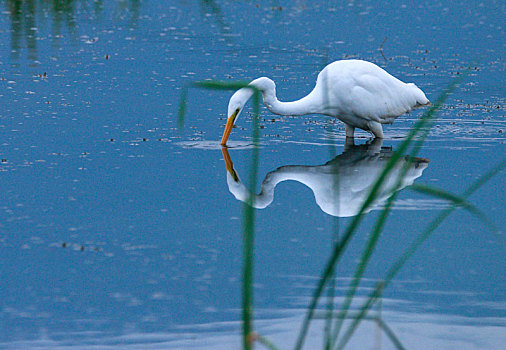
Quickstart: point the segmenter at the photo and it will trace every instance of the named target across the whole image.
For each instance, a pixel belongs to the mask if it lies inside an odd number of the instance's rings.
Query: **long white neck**
[[[306,96],[296,101],[290,102],[282,102],[277,99],[276,94],[276,85],[270,78],[262,77],[252,81],[250,84],[258,89],[262,92],[264,105],[273,113],[280,115],[302,115],[314,113],[325,113],[322,109],[322,103],[320,95],[316,89],[314,90]]]
[[[227,183],[230,191],[236,199],[240,200],[246,203],[251,201],[253,207],[259,209],[263,209],[270,205],[274,198],[274,190],[278,183],[288,180],[295,180],[303,183],[305,182],[299,178],[303,177],[304,173],[298,175],[297,171],[285,171],[283,168],[289,169],[291,167],[282,167],[276,171],[269,173],[262,183],[260,193],[256,195],[249,190],[242,182],[235,170],[234,171],[237,177],[235,178],[227,171]]]
[[[227,182],[229,190],[234,196],[237,199],[245,203],[251,203],[253,207],[259,209],[263,209],[270,205],[274,198],[274,189],[276,185],[275,183],[262,184],[260,193],[256,195],[249,190],[242,182],[239,177],[235,178],[227,171]]]

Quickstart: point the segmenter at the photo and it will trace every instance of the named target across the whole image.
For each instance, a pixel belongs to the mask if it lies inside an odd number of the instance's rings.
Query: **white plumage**
[[[250,203],[254,207],[260,209],[266,208],[273,202],[275,189],[280,182],[292,180],[303,184],[312,190],[317,205],[326,213],[333,216],[346,217],[357,215],[376,181],[393,154],[393,150],[382,148],[382,138],[375,138],[372,143],[355,146],[352,140],[348,139],[343,153],[325,164],[316,166],[295,165],[283,166],[267,174],[262,184],[260,193],[256,195],[249,190],[242,182],[235,168],[226,147],[222,149],[227,171],[227,182],[229,190],[235,198],[246,203]],[[384,202],[394,193],[412,184],[416,178],[420,177],[428,165],[429,160],[420,158],[409,159],[404,157],[395,165],[390,174],[379,189],[375,200],[366,210],[365,212],[381,208]],[[403,176],[399,188],[397,182],[402,173]],[[404,174],[404,168],[409,161],[408,171]]]
[[[397,117],[417,107],[430,104],[422,90],[412,83],[407,84],[394,77],[381,68],[370,62],[359,60],[341,60],[329,64],[319,73],[315,88],[306,96],[299,100],[292,102],[281,102],[276,98],[275,84],[270,78],[262,77],[254,80],[249,84],[262,92],[264,105],[274,114],[285,115],[321,114],[336,117],[345,123],[347,137],[353,137],[355,127],[371,132],[375,137],[384,138],[382,124],[392,123]],[[221,143],[225,145],[234,124],[238,116],[246,103],[253,94],[254,90],[246,87],[239,90],[230,98],[228,109],[228,119]]]

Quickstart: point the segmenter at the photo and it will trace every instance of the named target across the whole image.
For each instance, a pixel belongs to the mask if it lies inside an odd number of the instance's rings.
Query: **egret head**
[[[232,96],[229,101],[228,110],[227,116],[228,116],[225,128],[221,141],[221,145],[225,145],[231,132],[237,118],[247,102],[254,92],[254,89],[248,88],[242,88],[235,92]]]

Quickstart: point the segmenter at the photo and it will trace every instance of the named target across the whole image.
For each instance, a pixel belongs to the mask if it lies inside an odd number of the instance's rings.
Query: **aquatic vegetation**
[[[477,217],[490,229],[495,233],[495,228],[481,211],[468,202],[467,198],[495,175],[506,167],[506,159],[480,177],[461,195],[456,195],[435,187],[414,185],[413,189],[427,195],[447,201],[451,204],[434,219],[427,226],[391,266],[384,278],[379,282],[356,314],[350,315],[349,310],[353,299],[366,267],[376,247],[398,194],[413,163],[437,117],[437,113],[451,93],[455,90],[467,74],[462,74],[448,85],[429,109],[420,117],[378,175],[368,194],[340,239],[336,241],[314,291],[295,345],[295,349],[302,349],[311,322],[315,317],[315,311],[325,289],[329,287],[329,295],[332,296],[332,283],[335,269],[348,245],[356,233],[364,217],[377,200],[386,181],[394,181],[393,191],[380,211],[361,255],[344,300],[336,314],[331,305],[328,307],[325,345],[325,349],[343,349],[362,320],[374,320],[390,339],[397,349],[404,349],[401,341],[381,318],[368,316],[368,312],[380,299],[383,292],[395,276],[408,260],[456,208],[464,208]],[[253,316],[253,254],[255,227],[255,203],[257,196],[251,193],[244,198],[243,215],[243,265],[242,298],[242,333],[244,349],[251,349],[253,341],[258,341],[271,350],[278,348],[268,340],[255,332],[252,326]],[[179,110],[178,123],[181,128],[184,122],[188,88],[192,87],[216,90],[234,90],[245,87],[252,89],[253,101],[253,140],[256,145],[260,139],[258,121],[260,95],[258,89],[241,82],[228,82],[206,81],[192,83],[183,90]],[[249,173],[251,187],[256,188],[259,159],[259,148],[254,147]],[[353,320],[340,338],[339,336],[346,320]],[[235,173],[232,166],[227,166],[228,172]],[[407,152],[410,157],[403,157]],[[402,170],[393,172],[398,168]]]

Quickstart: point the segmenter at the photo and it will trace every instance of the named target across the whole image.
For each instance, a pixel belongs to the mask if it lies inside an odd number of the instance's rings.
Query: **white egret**
[[[399,116],[413,109],[430,103],[421,89],[412,83],[405,83],[394,77],[381,68],[370,62],[359,60],[341,60],[329,64],[319,73],[315,88],[306,96],[299,100],[291,102],[281,102],[276,98],[275,84],[271,79],[264,77],[253,80],[249,85],[257,89],[262,93],[265,106],[274,114],[285,115],[321,114],[338,118],[345,123],[346,137],[353,137],[355,128],[359,128],[367,131],[379,138],[384,138],[382,124],[390,124]],[[237,118],[248,100],[254,93],[254,89],[245,87],[234,93],[229,102],[226,127],[220,144],[225,145]]]

